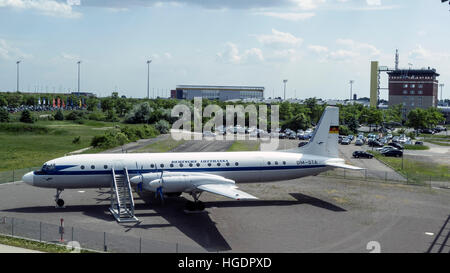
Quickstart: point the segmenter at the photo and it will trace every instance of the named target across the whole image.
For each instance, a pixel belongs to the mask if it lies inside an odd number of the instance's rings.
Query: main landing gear
[[[64,208],[64,200],[60,198],[61,192],[62,194],[63,189],[57,189],[56,191],[55,200],[56,204],[56,208]]]
[[[198,200],[201,194],[201,192],[192,192],[190,193],[194,200],[194,202],[188,200],[185,206],[185,211],[189,213],[199,212],[203,212],[205,208],[205,207],[204,203]]]

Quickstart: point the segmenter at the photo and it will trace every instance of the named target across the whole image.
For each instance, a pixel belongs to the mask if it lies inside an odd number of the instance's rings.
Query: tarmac
[[[320,176],[314,176],[292,180],[267,183],[239,184],[239,188],[261,199],[253,201],[235,201],[207,193],[202,194],[201,200],[205,202],[206,212],[195,214],[187,214],[183,211],[184,203],[192,198],[185,194],[178,198],[167,198],[163,204],[153,198],[153,194],[135,194],[137,223],[118,224],[109,211],[109,189],[66,190],[61,194],[66,202],[66,209],[56,209],[53,200],[55,190],[35,188],[23,183],[0,184],[0,217],[5,216],[23,220],[23,225],[29,228],[21,232],[35,232],[41,222],[45,225],[44,237],[57,240],[59,236],[57,230],[61,217],[64,221],[66,241],[84,237],[83,241],[93,243],[87,247],[95,248],[94,244],[103,244],[105,236],[109,250],[121,252],[196,252],[200,251],[215,252],[373,252],[450,252],[450,191],[445,189],[344,179]],[[177,151],[225,151],[231,144],[200,141],[196,143],[184,144],[177,147]],[[376,160],[360,160],[355,163],[382,170],[392,171],[383,164],[376,166]],[[20,226],[18,219],[15,226]],[[288,146],[293,144],[286,140]]]

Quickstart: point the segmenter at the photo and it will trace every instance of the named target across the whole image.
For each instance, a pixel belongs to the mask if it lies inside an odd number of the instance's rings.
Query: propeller
[[[161,186],[158,187],[155,192],[155,198],[160,197],[162,203],[164,203],[163,185],[164,181],[163,180],[163,169],[161,169],[161,174],[160,178],[161,182]]]
[[[139,192],[142,192],[143,188],[142,186],[143,184],[144,178],[142,174],[143,168],[143,166],[141,166],[141,171],[138,171],[138,175],[141,176],[141,182],[137,184],[137,188]],[[136,164],[136,170],[139,170],[137,161]]]

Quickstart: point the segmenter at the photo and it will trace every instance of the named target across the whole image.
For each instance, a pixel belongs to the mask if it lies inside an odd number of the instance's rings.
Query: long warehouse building
[[[192,100],[195,97],[200,97],[212,100],[216,99],[222,101],[232,100],[237,99],[264,99],[264,87],[248,86],[218,86],[196,85],[178,85],[175,90],[171,90],[171,98]]]

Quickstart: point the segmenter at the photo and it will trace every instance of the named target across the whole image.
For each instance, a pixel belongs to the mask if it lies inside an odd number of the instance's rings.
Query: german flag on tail
[[[339,134],[339,126],[330,126],[329,133],[332,134]]]

